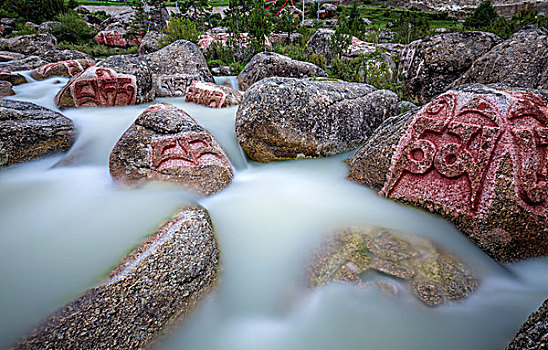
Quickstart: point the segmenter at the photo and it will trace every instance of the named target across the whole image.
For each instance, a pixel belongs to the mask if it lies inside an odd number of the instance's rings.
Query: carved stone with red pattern
[[[138,184],[156,180],[180,183],[191,190],[199,193],[208,195],[219,191],[228,185],[233,177],[232,168],[223,150],[207,130],[202,127],[190,116],[182,110],[170,104],[159,103],[151,106],[140,115],[135,122],[122,136],[112,151],[110,158],[110,172],[115,181],[125,184]]]
[[[34,70],[30,73],[31,77],[37,80],[42,80],[50,77],[59,76],[71,78],[81,73],[86,69],[96,63],[92,60],[78,59],[76,60],[70,60],[51,63],[41,66]]]
[[[499,261],[514,261],[528,257],[548,255],[548,96],[545,91],[471,85],[450,91],[438,97],[415,114],[403,115],[386,121],[369,141],[348,162],[350,169],[349,179],[380,189],[379,194],[438,213],[448,218],[481,248]]]
[[[138,37],[134,37],[129,40],[125,38],[124,33],[120,32],[116,30],[111,30],[107,31],[101,31],[94,37],[94,41],[97,43],[113,47],[123,47],[139,45],[142,36]]]
[[[228,107],[235,105],[239,105],[242,99],[242,94],[238,91],[229,87],[222,86],[212,83],[197,81],[193,81],[187,92],[185,101],[195,103],[214,108]]]

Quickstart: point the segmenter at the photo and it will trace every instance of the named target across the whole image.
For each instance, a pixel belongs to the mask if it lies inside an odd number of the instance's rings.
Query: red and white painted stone
[[[139,45],[140,43],[141,37],[134,37],[130,39],[126,39],[123,33],[116,30],[110,30],[108,31],[101,31],[94,37],[94,41],[97,43],[113,47],[123,47]]]
[[[41,80],[53,76],[58,76],[73,77],[81,73],[95,63],[91,60],[68,60],[58,62],[50,63],[39,67],[29,74],[35,79]]]
[[[513,179],[516,185],[516,200],[527,211],[544,217],[548,215],[548,104],[545,99],[530,92],[506,91],[497,94],[482,95],[468,92],[448,93],[440,96],[416,114],[405,135],[401,140],[393,157],[388,179],[380,193],[384,196],[409,200],[426,200],[449,208],[454,212],[476,217],[485,217],[494,197],[496,172],[505,156],[509,155],[513,163]]]
[[[221,87],[217,87],[215,84],[200,82],[202,81],[193,81],[187,92],[185,102],[192,102],[206,106],[217,108],[222,108],[226,99],[226,94]]]
[[[132,105],[135,104],[137,87],[136,82],[136,77],[129,74],[121,74],[109,68],[100,68],[92,66],[75,77],[60,91],[56,97],[56,102],[59,107],[88,107],[93,106],[97,107],[120,106]]]

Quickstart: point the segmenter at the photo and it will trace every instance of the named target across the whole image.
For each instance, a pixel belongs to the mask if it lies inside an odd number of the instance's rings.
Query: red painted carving
[[[513,103],[509,106],[500,102],[501,97],[484,97],[480,95],[448,93],[439,97],[415,116],[392,159],[392,165],[388,179],[380,194],[392,197],[427,200],[472,215],[479,215],[486,204],[482,202],[482,195],[487,191],[494,191],[494,173],[503,156],[508,153],[512,155],[519,199],[531,205],[542,205],[547,202],[548,196],[547,180],[548,176],[548,130],[547,126],[548,116],[547,102],[538,96],[527,93],[508,93],[508,97]]]
[[[64,66],[71,77],[72,77],[84,71],[84,69],[82,65],[77,61],[73,60],[66,60],[68,61],[63,61],[44,65],[36,69],[37,73],[42,74],[40,75],[45,75],[52,69],[58,66]]]
[[[186,95],[185,102],[192,102],[206,106],[217,108],[221,108],[226,100],[226,93],[220,88],[215,87],[211,84],[204,83],[199,81],[194,81],[189,88]]]
[[[151,144],[151,168],[158,170],[182,165],[197,166],[203,164],[203,156],[210,155],[226,163],[225,157],[213,145],[213,141],[210,135],[203,133],[196,133],[198,134],[186,135],[175,138],[165,138],[153,141]]]
[[[65,88],[70,87],[71,91],[76,107],[87,106],[97,106],[101,107],[112,106],[123,106],[135,104],[136,98],[136,86],[135,77],[128,75],[121,75],[110,69],[93,67],[93,69],[89,69],[79,76]]]
[[[94,41],[101,44],[108,46],[117,47],[123,47],[137,45],[141,42],[142,36],[134,37],[129,40],[125,38],[123,33],[119,32],[116,30],[112,30],[110,31],[101,31],[94,37]]]

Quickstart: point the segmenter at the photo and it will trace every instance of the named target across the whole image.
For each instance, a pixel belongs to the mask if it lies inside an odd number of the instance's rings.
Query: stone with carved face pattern
[[[61,76],[71,78],[81,73],[89,67],[95,64],[95,60],[79,59],[74,60],[69,60],[51,63],[41,66],[31,72],[30,74],[32,78],[38,80],[42,80],[51,77],[57,76]]]
[[[369,141],[348,161],[351,180],[379,189],[379,194],[438,213],[448,218],[481,248],[499,261],[514,261],[528,257],[548,255],[548,94],[541,90],[516,89],[500,86],[469,85],[450,91],[438,97],[415,114],[411,112],[386,121]]]
[[[232,168],[224,152],[208,131],[195,122],[193,118],[177,107],[162,102],[151,106],[138,117],[135,122],[124,134],[113,149],[110,158],[110,172],[115,181],[126,184],[139,184],[144,182],[157,180],[180,183],[192,190],[202,194],[211,194],[221,190],[229,184],[233,177]]]

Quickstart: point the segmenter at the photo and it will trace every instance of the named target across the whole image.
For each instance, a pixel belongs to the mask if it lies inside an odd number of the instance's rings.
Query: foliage
[[[431,34],[430,24],[427,18],[419,13],[414,11],[406,11],[401,14],[395,27],[394,30],[396,34],[396,41],[402,44],[408,44],[413,41],[425,38]]]
[[[271,20],[265,12],[264,0],[252,0],[252,8],[250,12],[248,27],[248,31],[250,35],[255,39],[253,44],[256,48],[259,52],[262,45],[262,51],[266,51],[265,42],[265,38],[270,34],[271,26]]]
[[[181,0],[177,2],[177,4],[180,14],[185,17],[190,19],[199,24],[200,29],[205,29],[205,23],[209,23],[212,10],[209,5],[207,0]]]
[[[24,25],[26,24],[21,23],[17,23],[15,27],[15,30],[10,34],[7,36],[12,37],[22,35],[26,35],[39,34],[39,32],[36,28],[29,26]]]
[[[160,46],[165,46],[177,40],[183,39],[194,43],[198,42],[201,31],[198,30],[196,23],[188,18],[180,18],[176,17],[171,20],[168,26],[164,30],[165,37],[160,40]]]
[[[331,41],[330,48],[335,56],[339,57],[345,54],[348,47],[352,41],[352,37],[349,33],[348,26],[348,22],[343,20],[339,25],[334,34],[331,36],[330,41]]]
[[[312,63],[325,70],[326,68],[326,57],[321,54],[313,53],[309,56],[308,60],[311,64]]]
[[[139,46],[133,46],[129,48],[123,48],[111,47],[100,44],[94,43],[72,44],[64,42],[60,42],[58,46],[61,50],[67,49],[80,51],[88,54],[96,58],[101,58],[108,57],[113,55],[136,54]]]
[[[296,32],[298,27],[301,22],[301,19],[294,17],[285,9],[281,14],[277,16],[273,16],[272,25],[272,31],[277,32],[287,33],[287,41],[290,42],[291,34]]]
[[[83,21],[77,13],[72,11],[60,14],[56,18],[56,20],[61,22],[53,27],[50,32],[60,41],[76,44],[83,43],[95,37],[96,31],[88,26],[85,21]]]
[[[97,11],[93,12],[93,15],[98,18],[102,21],[103,21],[111,17],[109,14],[108,14],[103,10],[99,11]]]
[[[52,20],[59,14],[66,11],[65,5],[63,0],[5,0],[3,7],[4,10],[15,13],[18,17],[24,21],[30,21],[36,23],[43,23],[41,22]]]
[[[67,8],[72,10],[73,9],[77,7],[78,6],[78,2],[75,0],[69,0],[67,4]]]
[[[143,3],[138,0],[133,2],[132,6],[134,11],[131,17],[129,25],[129,29],[126,34],[128,36],[142,35],[147,32],[148,26],[148,17],[145,11]]]
[[[500,17],[497,13],[490,0],[488,0],[483,2],[475,9],[471,15],[467,17],[464,23],[464,28],[469,29],[477,29],[488,26],[496,21]]]

